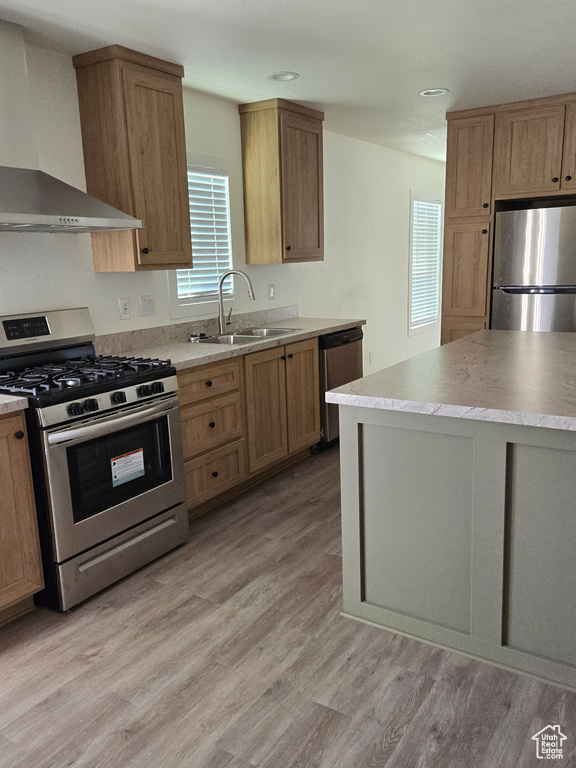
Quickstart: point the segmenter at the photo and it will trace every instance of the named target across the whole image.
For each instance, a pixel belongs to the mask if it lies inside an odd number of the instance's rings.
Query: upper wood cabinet
[[[26,599],[43,588],[43,581],[37,523],[27,442],[25,438],[25,423],[23,414],[21,412],[0,417],[0,487],[2,491],[0,495],[0,610]]]
[[[446,178],[446,194],[445,217],[487,216],[491,214],[492,153],[493,149],[494,115],[476,117],[453,120],[448,123]]]
[[[324,244],[323,225],[323,154],[322,129],[323,113],[280,99],[273,99],[240,106],[243,165],[246,253],[247,264],[270,264],[322,260]]]
[[[528,109],[521,109],[497,114],[495,126],[494,181],[494,194],[519,194],[558,191],[561,186],[562,160],[565,114],[565,104]]]
[[[566,106],[563,154],[563,160],[561,186],[563,190],[574,192],[576,189],[576,102],[570,102]]]
[[[76,68],[87,188],[89,194],[143,221],[144,227],[140,230],[95,233],[92,236],[95,271],[128,271],[170,269],[190,267],[192,262],[182,92],[183,67],[118,46],[110,47],[75,56],[73,61]]]

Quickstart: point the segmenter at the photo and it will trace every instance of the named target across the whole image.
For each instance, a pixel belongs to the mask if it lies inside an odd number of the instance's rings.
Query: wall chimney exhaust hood
[[[38,169],[38,153],[34,136],[32,104],[29,90],[25,47],[22,27],[0,20],[0,151],[0,231],[78,233],[142,228],[141,221],[108,205]]]

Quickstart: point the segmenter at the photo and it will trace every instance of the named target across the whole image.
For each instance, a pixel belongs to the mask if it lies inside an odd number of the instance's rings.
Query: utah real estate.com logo
[[[560,730],[560,725],[548,725],[531,738],[536,741],[536,755],[538,759],[550,759],[555,760],[564,758],[562,744],[567,738]]]

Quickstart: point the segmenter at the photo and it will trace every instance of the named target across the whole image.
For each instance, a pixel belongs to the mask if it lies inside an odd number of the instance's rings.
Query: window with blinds
[[[442,205],[439,201],[435,201],[412,197],[411,224],[409,326],[409,331],[413,332],[437,322],[439,318],[440,306],[441,227]]]
[[[217,296],[218,282],[223,273],[232,268],[232,255],[230,225],[229,186],[227,171],[188,166],[188,185],[193,257],[193,269],[180,269],[176,271],[177,295],[179,305],[215,300]],[[233,298],[233,281],[228,277],[223,286],[223,294],[225,298]]]

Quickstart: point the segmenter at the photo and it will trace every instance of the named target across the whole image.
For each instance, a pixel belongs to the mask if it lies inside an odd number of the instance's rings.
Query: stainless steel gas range
[[[95,356],[94,330],[87,308],[22,315],[0,317],[0,393],[27,396],[30,405],[26,413],[46,584],[40,599],[64,611],[187,540],[188,527],[176,373],[169,360]]]

